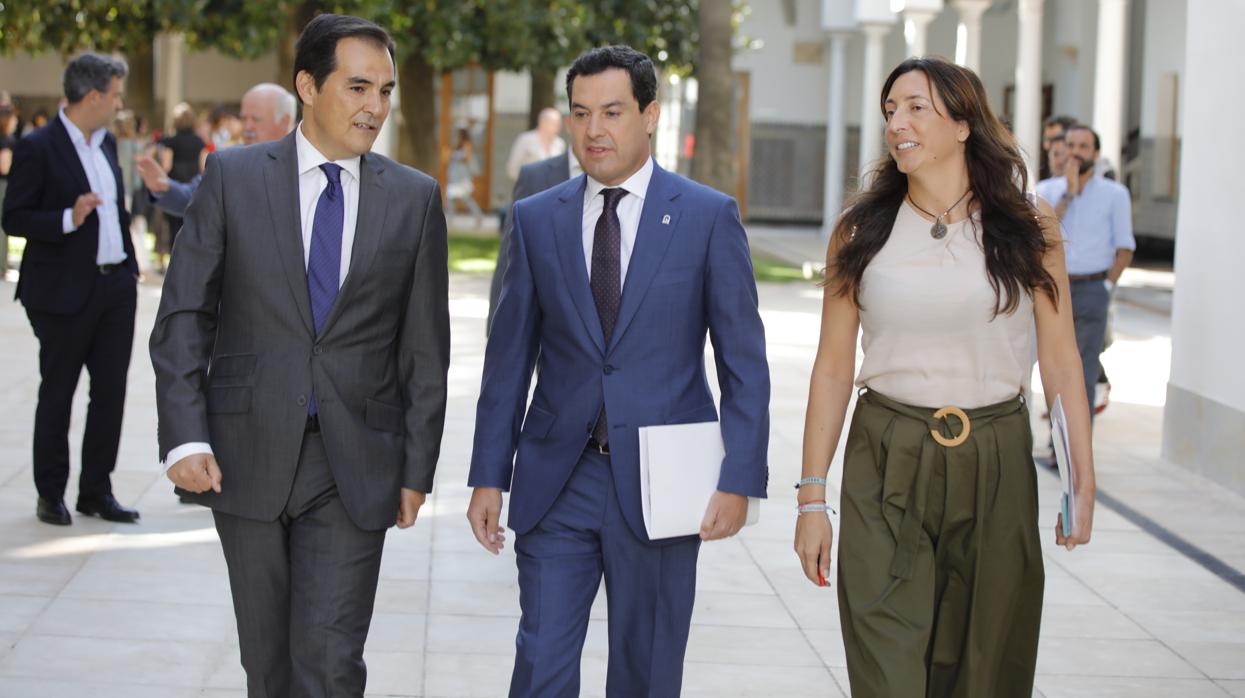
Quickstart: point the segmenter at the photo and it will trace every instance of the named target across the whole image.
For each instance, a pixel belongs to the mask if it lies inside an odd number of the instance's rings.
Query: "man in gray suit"
[[[382,28],[359,18],[320,14],[307,25],[296,46],[295,83],[305,116],[296,131],[280,141],[213,153],[176,243],[150,345],[157,378],[160,453],[176,486],[212,509],[227,563],[250,697],[363,696],[366,674],[362,656],[374,603],[385,530],[411,526],[433,483],[444,420],[449,349],[446,230],[439,189],[433,178],[369,152],[389,110],[394,81],[393,42]]]
[[[544,191],[564,182],[583,171],[568,148],[565,152],[547,159],[525,165],[521,169],[512,192],[512,203]],[[512,216],[508,214],[504,222],[495,270],[491,281],[486,328],[486,336],[492,325],[492,320],[500,293],[502,280],[509,256],[507,239],[514,225]]]

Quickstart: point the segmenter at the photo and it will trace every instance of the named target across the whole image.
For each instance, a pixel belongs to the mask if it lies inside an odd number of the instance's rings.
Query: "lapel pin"
[[[663,225],[667,225],[669,224],[671,220],[671,216],[669,214],[665,214],[662,219],[662,223]]]

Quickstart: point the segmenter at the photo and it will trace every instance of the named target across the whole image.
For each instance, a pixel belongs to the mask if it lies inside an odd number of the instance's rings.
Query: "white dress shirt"
[[[119,186],[111,166],[102,149],[102,145],[107,132],[103,127],[94,131],[88,140],[81,130],[67,117],[62,109],[58,116],[67,131],[87,177],[91,191],[99,196],[104,202],[95,209],[99,219],[98,243],[96,261],[98,265],[122,263],[128,256],[124,249],[117,197]],[[62,220],[62,232],[69,235],[79,228],[73,222],[73,206],[64,210]]]
[[[313,222],[318,201],[329,182],[320,165],[330,161],[309,142],[302,132],[300,123],[295,136],[297,157],[301,229],[305,268],[309,260]],[[356,229],[359,199],[361,158],[357,156],[349,159],[332,161],[342,168],[339,177],[344,197],[344,209],[339,287],[344,283],[349,269]],[[164,463],[164,470],[187,456],[202,453],[213,454],[209,443],[203,442],[190,442],[170,450]]]
[[[651,156],[641,168],[618,187],[628,192],[619,201],[616,208],[621,230],[620,271],[622,283],[625,287],[630,257],[634,248],[645,197],[654,168]],[[604,209],[604,198],[600,191],[608,187],[587,175],[582,222],[582,233],[585,261],[591,279],[592,256],[596,224]]]
[[[523,166],[559,155],[567,149],[566,142],[560,137],[555,136],[546,148],[538,130],[535,129],[521,133],[515,140],[507,163],[507,172],[512,180],[516,180]]]

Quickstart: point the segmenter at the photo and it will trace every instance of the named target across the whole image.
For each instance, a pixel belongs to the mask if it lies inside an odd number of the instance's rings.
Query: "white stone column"
[[[180,33],[168,33],[161,35],[158,57],[159,56],[164,102],[164,112],[161,127],[171,134],[173,130],[173,110],[176,105],[184,100],[183,61],[185,52],[184,47],[184,35]]]
[[[1101,156],[1110,160],[1117,170],[1122,166],[1121,159],[1126,98],[1125,66],[1127,53],[1128,0],[1099,0],[1099,7],[1094,84],[1094,100],[1092,125],[1100,136],[1102,145]]]
[[[980,72],[981,28],[981,17],[991,4],[992,0],[954,0],[954,4],[960,15],[960,20],[957,30],[956,62],[976,73]]]
[[[1013,130],[1025,156],[1030,186],[1036,184],[1041,150],[1041,95],[1043,0],[1018,0],[1019,31],[1014,99]]]
[[[866,41],[864,59],[864,71],[862,87],[862,109],[860,133],[859,162],[861,175],[868,172],[873,162],[881,154],[881,145],[883,120],[880,112],[878,95],[883,85],[882,66],[884,39],[891,30],[892,24],[864,24],[863,29]]]
[[[850,33],[835,31],[828,34],[830,72],[826,140],[826,169],[825,174],[822,236],[828,238],[843,204],[846,140],[845,97],[846,77],[845,72],[846,46]]]
[[[925,56],[927,52],[927,32],[928,26],[938,12],[921,9],[905,9],[903,12],[905,41],[907,45],[907,53],[909,57],[914,56],[918,57]]]

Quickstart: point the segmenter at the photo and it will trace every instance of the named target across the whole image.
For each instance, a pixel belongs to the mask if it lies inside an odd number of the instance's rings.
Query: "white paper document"
[[[698,534],[711,497],[717,489],[725,451],[718,421],[688,424],[639,427],[639,450],[642,506],[645,524],[650,540]],[[759,519],[760,499],[748,497],[747,525],[755,524]]]
[[[1063,534],[1068,537],[1075,526],[1076,498],[1074,476],[1071,459],[1067,420],[1060,395],[1056,395],[1050,410],[1051,430],[1051,438],[1056,457],[1062,488],[1061,507]]]

